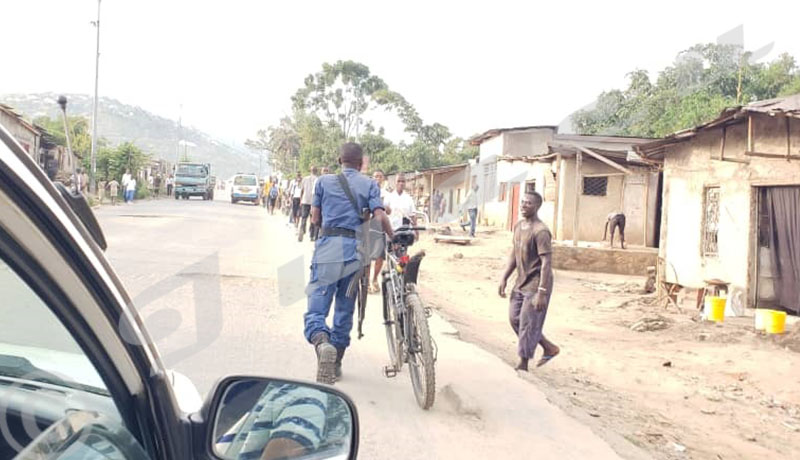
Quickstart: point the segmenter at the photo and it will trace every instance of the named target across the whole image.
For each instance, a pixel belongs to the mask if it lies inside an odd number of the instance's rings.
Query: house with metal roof
[[[710,283],[727,285],[730,289],[729,296],[748,306],[780,308],[796,313],[800,312],[800,119],[800,94],[727,108],[715,119],[693,128],[677,132],[662,139],[636,145],[633,149],[646,160],[663,162],[663,208],[660,231],[659,260],[659,277],[664,281],[686,287],[701,288]]]

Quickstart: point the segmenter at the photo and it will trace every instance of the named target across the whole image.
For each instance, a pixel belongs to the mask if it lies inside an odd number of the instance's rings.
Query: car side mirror
[[[342,459],[353,459],[357,458],[359,428],[357,410],[351,399],[343,393],[332,388],[311,383],[258,377],[235,376],[223,379],[215,387],[202,411],[205,422],[205,449],[209,457],[225,460],[233,460],[241,458],[256,458],[269,460]]]

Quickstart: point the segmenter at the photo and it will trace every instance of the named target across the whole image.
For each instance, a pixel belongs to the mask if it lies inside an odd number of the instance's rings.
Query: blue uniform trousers
[[[352,297],[347,297],[347,288],[356,272],[362,267],[360,261],[355,260],[349,262],[327,263],[312,263],[310,283],[307,288],[308,300],[308,309],[304,316],[304,334],[309,343],[316,334],[323,332],[328,334],[331,344],[338,348],[344,349],[349,346],[356,299],[355,292]],[[333,323],[333,327],[328,327],[326,322],[333,299],[335,299]]]

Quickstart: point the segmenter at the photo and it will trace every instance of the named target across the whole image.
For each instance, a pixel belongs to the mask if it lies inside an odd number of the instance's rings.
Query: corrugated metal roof
[[[481,134],[469,138],[468,141],[471,145],[478,145],[505,132],[522,131],[534,129],[552,129],[557,132],[559,126],[551,125],[537,125],[535,126],[528,126],[508,128],[497,128],[488,130]]]
[[[0,103],[0,110],[4,111],[10,116],[16,118],[19,123],[24,127],[36,135],[40,135],[40,132],[30,123],[25,120],[22,115],[14,110],[13,107]]]

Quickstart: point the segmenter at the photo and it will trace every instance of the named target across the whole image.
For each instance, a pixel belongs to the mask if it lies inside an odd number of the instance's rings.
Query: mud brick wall
[[[555,269],[606,273],[639,276],[647,276],[647,266],[657,266],[657,249],[628,249],[592,248],[554,245],[553,264]]]

